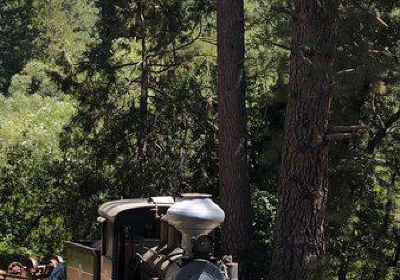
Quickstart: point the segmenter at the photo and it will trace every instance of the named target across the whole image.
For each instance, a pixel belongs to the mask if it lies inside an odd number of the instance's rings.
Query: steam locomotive
[[[224,257],[218,260],[214,255],[214,243],[212,235],[214,229],[224,221],[225,215],[222,209],[211,200],[211,196],[206,194],[191,193],[183,194],[181,198],[175,199],[171,197],[154,197],[147,199],[129,199],[108,202],[100,206],[98,220],[102,225],[102,237],[101,242],[66,242],[67,280],[238,280],[238,267],[231,257]]]

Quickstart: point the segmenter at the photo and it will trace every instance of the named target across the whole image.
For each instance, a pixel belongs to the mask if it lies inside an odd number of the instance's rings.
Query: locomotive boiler
[[[232,280],[238,280],[238,270],[237,263],[232,262],[231,257],[223,257],[219,260],[214,254],[214,247],[213,232],[224,220],[225,216],[223,210],[213,202],[209,194],[182,194],[181,198],[175,199],[171,197],[155,197],[147,199],[135,199],[121,200],[108,202],[100,206],[98,220],[102,225],[102,237],[101,242],[66,242],[67,254],[67,280]]]

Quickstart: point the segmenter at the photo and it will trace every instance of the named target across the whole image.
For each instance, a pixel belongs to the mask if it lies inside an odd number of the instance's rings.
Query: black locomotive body
[[[227,257],[222,260],[215,258],[213,248],[212,230],[223,221],[223,212],[208,196],[199,194],[190,194],[177,201],[171,197],[157,197],[146,199],[134,199],[113,201],[103,204],[99,209],[100,216],[98,220],[102,225],[102,242],[66,242],[67,256],[67,280],[212,280],[237,280],[237,264]]]

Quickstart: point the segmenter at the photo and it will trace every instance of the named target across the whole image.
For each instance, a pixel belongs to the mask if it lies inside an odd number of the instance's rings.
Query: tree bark
[[[222,207],[225,211],[226,217],[222,230],[222,253],[233,255],[234,259],[239,260],[240,280],[251,280],[251,271],[240,261],[247,247],[251,242],[251,197],[247,166],[246,137],[245,81],[244,58],[244,7],[243,0],[219,0],[217,11],[218,48],[218,105],[219,127],[218,137],[219,143],[219,182]]]
[[[295,15],[292,31],[292,51],[290,61],[290,89],[285,120],[285,133],[280,178],[278,209],[274,254],[272,265],[272,280],[323,279],[323,267],[326,257],[325,232],[325,222],[328,187],[328,141],[326,137],[329,128],[330,108],[332,96],[332,81],[333,73],[332,68],[334,49],[335,18],[334,11],[336,5],[334,0],[295,0]]]

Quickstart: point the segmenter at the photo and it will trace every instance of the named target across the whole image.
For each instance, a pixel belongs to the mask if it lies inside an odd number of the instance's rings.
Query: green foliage
[[[332,168],[329,210],[329,228],[332,274],[346,279],[392,279],[398,271],[395,254],[399,247],[399,224],[395,217],[398,212],[397,200],[399,177],[398,169],[399,165],[396,139],[398,134],[398,128],[394,125],[385,139],[378,146],[372,155],[367,155],[365,148],[381,127],[383,122],[391,117],[399,109],[398,85],[393,79],[397,72],[396,63],[393,57],[373,54],[384,49],[396,56],[399,54],[398,20],[394,13],[398,8],[395,3],[382,4],[378,1],[372,2],[368,10],[362,10],[350,0],[340,8],[343,18],[340,22],[338,32],[343,35],[337,39],[338,53],[336,60],[337,77],[336,78],[334,110],[332,124],[344,125],[362,122],[371,128],[364,137],[336,144],[331,151]],[[376,19],[377,11],[381,11],[380,17],[391,24],[387,30],[383,30]]]
[[[26,65],[23,70],[19,73],[14,75],[11,81],[8,91],[9,95],[37,94],[43,96],[50,96],[56,97],[63,98],[64,94],[59,87],[48,74],[49,71],[54,71],[54,66],[37,60],[30,60]]]
[[[218,197],[216,62],[216,31],[215,2],[206,0],[131,1],[91,0],[12,1],[0,6],[0,93],[0,163],[0,239],[0,266],[5,256],[36,254],[44,255],[63,251],[61,241],[69,239],[98,239],[96,219],[98,205],[110,199],[177,193],[184,191],[207,191]],[[367,124],[369,130],[362,136],[331,144],[328,228],[330,257],[328,271],[332,279],[396,279],[400,273],[396,254],[400,249],[399,237],[400,203],[399,193],[400,165],[399,124],[395,122],[371,155],[364,150],[382,126],[400,107],[398,70],[400,51],[400,7],[396,1],[369,1],[369,5],[345,0],[338,9],[338,35],[335,41],[336,54],[335,65],[335,89],[331,125]],[[268,279],[274,224],[285,110],[289,79],[290,34],[289,1],[271,1],[247,0],[246,5],[246,58],[247,84],[246,93],[250,178],[253,191],[254,241],[250,246],[246,258],[253,263],[261,279]],[[148,95],[144,118],[142,114],[144,87]],[[145,152],[140,152],[140,143],[145,143]],[[385,28],[378,18],[386,22],[389,27]]]
[[[59,65],[64,65],[67,69],[71,70],[80,62],[85,58],[85,53],[89,47],[95,45],[98,41],[95,25],[98,17],[98,9],[95,5],[96,1],[82,0],[71,0],[67,1],[55,0],[47,0],[43,1],[35,1],[34,5],[37,15],[34,21],[38,34],[34,42],[35,46],[43,52],[40,56],[42,59],[46,57],[46,61]]]
[[[20,71],[33,54],[32,47],[32,41],[35,37],[36,30],[32,24],[33,16],[33,0],[11,0],[3,3],[0,8],[0,61],[0,93],[6,93],[11,80],[12,76]]]
[[[60,240],[69,236],[63,225],[63,217],[57,214],[57,210],[62,199],[62,190],[58,181],[57,167],[62,160],[62,156],[59,146],[59,134],[74,112],[73,102],[66,97],[61,100],[48,97],[43,97],[36,94],[30,96],[18,93],[7,98],[1,97],[0,102],[0,136],[1,140],[0,149],[0,188],[2,208],[0,212],[0,219],[2,223],[0,234],[10,250],[21,250],[17,248],[25,248],[29,251],[43,254],[58,248]]]

